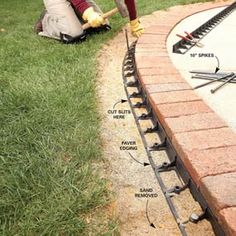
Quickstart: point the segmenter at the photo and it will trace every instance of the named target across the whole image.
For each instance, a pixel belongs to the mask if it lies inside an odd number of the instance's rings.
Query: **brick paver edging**
[[[144,33],[137,42],[135,55],[136,65],[140,81],[148,97],[150,103],[155,113],[162,124],[169,138],[192,178],[195,183],[206,200],[209,206],[222,226],[227,235],[236,235],[236,135],[192,89],[172,63],[167,51],[166,41],[169,34],[176,24],[186,17],[201,11],[213,8],[227,5],[233,3],[228,1],[226,2],[195,4],[184,6],[178,6],[165,11],[153,13],[151,21],[153,24],[147,28]]]

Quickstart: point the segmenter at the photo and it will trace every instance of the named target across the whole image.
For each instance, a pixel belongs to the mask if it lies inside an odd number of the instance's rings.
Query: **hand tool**
[[[117,7],[109,11],[102,15],[103,18],[106,19],[107,19],[119,12],[123,18],[127,17],[128,15],[128,11],[126,5],[125,6],[124,1],[120,0],[115,0],[115,1]],[[82,27],[83,30],[85,30],[91,27],[89,23],[85,23]]]
[[[197,41],[196,37],[195,39],[192,34],[187,32],[188,31],[184,31],[184,33],[188,36],[186,37],[192,40],[192,42],[196,43],[199,47],[204,47],[204,44],[200,43],[198,39]]]
[[[216,78],[212,80],[207,82],[194,87],[193,89],[197,89],[205,86],[215,82],[217,81],[221,81],[223,79],[229,78],[230,76],[230,78],[235,75],[234,73],[230,73],[222,77]]]
[[[199,47],[203,47],[204,45],[201,43],[200,43],[195,39],[191,36],[191,37],[188,35],[185,36],[178,34],[175,35],[186,41],[187,43],[188,41],[191,45],[195,45]]]
[[[211,89],[211,93],[215,93],[217,91],[225,85],[235,78],[236,78],[236,77],[235,73],[234,75],[231,75],[233,76],[228,79],[223,83],[218,86],[214,89]]]

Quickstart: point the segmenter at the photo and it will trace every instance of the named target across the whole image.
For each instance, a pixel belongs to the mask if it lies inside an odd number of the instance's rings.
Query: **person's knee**
[[[77,37],[84,34],[84,32],[82,28],[82,25],[81,24],[77,22],[78,23],[69,25],[70,27],[70,28],[63,32],[61,33],[65,33],[71,36],[72,37]]]
[[[43,34],[56,39],[60,39],[61,35],[61,34],[68,35],[71,37],[78,37],[84,33],[81,22],[80,21],[76,15],[72,7],[68,1],[66,0],[44,0],[45,7],[47,12],[42,22],[43,26]]]

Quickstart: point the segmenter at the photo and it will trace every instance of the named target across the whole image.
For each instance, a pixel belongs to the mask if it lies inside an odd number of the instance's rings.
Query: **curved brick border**
[[[147,28],[144,34],[138,41],[135,56],[139,79],[145,90],[153,109],[191,176],[225,231],[227,235],[236,235],[236,134],[227,126],[223,120],[216,115],[192,89],[172,63],[167,51],[166,44],[168,35],[173,27],[184,18],[198,12],[212,8],[231,4],[229,3],[214,3],[196,4],[185,6],[178,6],[160,14],[157,12],[151,16],[152,25]]]

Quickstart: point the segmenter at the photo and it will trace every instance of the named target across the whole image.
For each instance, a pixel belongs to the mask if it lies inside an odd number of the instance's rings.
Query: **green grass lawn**
[[[99,170],[94,166],[102,160],[102,154],[99,130],[100,119],[97,110],[95,87],[97,61],[95,56],[104,42],[113,37],[126,21],[119,16],[115,16],[111,21],[114,30],[108,33],[94,36],[82,44],[78,45],[64,45],[55,41],[41,38],[32,32],[32,28],[42,9],[42,1],[38,0],[1,0],[0,15],[0,28],[6,29],[0,35],[0,235],[88,235],[91,231],[93,235],[110,235],[117,231],[117,225],[114,218],[108,219],[100,213],[102,208],[108,204],[111,198],[107,186],[107,181],[99,177]],[[140,14],[146,14],[156,10],[176,4],[192,3],[197,1],[180,1],[138,0]],[[104,11],[111,9],[114,5],[112,1],[98,0]],[[90,222],[90,218],[100,219],[95,224]]]

